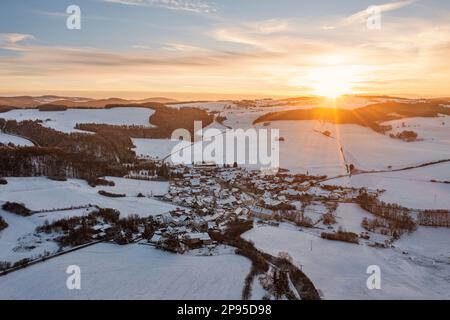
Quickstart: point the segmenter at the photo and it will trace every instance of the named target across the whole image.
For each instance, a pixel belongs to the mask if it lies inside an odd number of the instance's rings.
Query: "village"
[[[296,226],[312,228],[319,225],[323,228],[323,222],[332,216],[338,202],[355,202],[359,195],[364,192],[376,197],[382,191],[353,188],[349,188],[320,185],[320,181],[325,177],[298,174],[294,175],[282,170],[275,175],[259,170],[249,170],[236,166],[219,166],[213,163],[202,163],[190,165],[174,165],[169,168],[174,178],[170,178],[170,186],[167,194],[152,194],[147,196],[175,204],[178,209],[150,218],[158,227],[150,239],[142,239],[139,243],[179,253],[201,248],[205,254],[212,254],[219,244],[212,240],[211,233],[224,233],[231,221],[252,222],[275,226],[284,221]],[[155,179],[148,170],[130,170],[128,177],[135,179]],[[321,218],[314,220],[307,215],[311,212]]]

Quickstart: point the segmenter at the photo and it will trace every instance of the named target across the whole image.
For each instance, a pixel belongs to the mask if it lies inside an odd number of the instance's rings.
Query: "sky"
[[[315,94],[333,96],[345,93],[374,94],[427,97],[432,96],[450,96],[450,0],[307,0],[40,0],[5,0],[0,2],[0,96],[52,94],[103,97],[141,98],[153,96],[163,96],[179,99],[290,97]],[[67,29],[67,7],[77,5],[81,10],[81,29]]]

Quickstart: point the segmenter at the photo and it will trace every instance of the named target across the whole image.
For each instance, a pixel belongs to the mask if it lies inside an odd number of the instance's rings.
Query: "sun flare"
[[[345,94],[349,94],[353,93],[352,86],[352,72],[349,70],[345,70],[345,68],[333,67],[328,67],[314,70],[311,76],[311,83],[314,90],[314,94],[327,97],[328,98],[333,98],[333,99]]]

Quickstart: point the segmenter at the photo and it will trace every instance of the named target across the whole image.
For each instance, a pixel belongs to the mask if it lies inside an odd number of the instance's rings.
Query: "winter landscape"
[[[141,22],[143,9],[164,16],[188,15],[194,22],[178,22],[193,27],[201,15],[208,15],[215,32],[201,35],[231,46],[213,49],[211,42],[203,48],[193,45],[169,43],[167,39],[189,31],[160,34],[164,47],[153,49],[155,45],[134,44],[132,54],[111,48],[107,40],[101,40],[95,50],[82,29],[63,32],[79,32],[73,48],[63,41],[50,45],[43,35],[26,35],[27,24],[14,33],[0,21],[0,79],[6,84],[0,87],[0,300],[118,299],[123,300],[450,300],[450,99],[448,54],[448,38],[439,33],[450,29],[444,18],[439,30],[430,27],[429,16],[441,7],[441,18],[450,12],[450,6],[437,0],[427,7],[420,1],[397,1],[377,3],[391,33],[370,30],[370,39],[358,39],[356,24],[369,18],[366,11],[338,19],[309,33],[335,32],[331,39],[340,39],[342,28],[353,34],[354,53],[349,54],[339,41],[328,43],[319,34],[306,41],[289,27],[297,21],[285,12],[272,12],[273,4],[262,0],[258,5],[268,14],[290,16],[225,25],[224,17],[236,13],[231,5],[215,7],[208,1],[138,1],[99,1],[95,5],[86,0],[86,25],[91,28],[104,21],[92,15],[96,6],[106,6],[110,20],[123,12]],[[48,0],[36,19],[50,19],[49,25],[65,23]],[[419,63],[433,71],[421,80],[409,73]],[[382,69],[359,60],[371,55],[383,57]],[[395,17],[420,31],[413,35],[396,27]],[[313,50],[298,56],[291,52],[302,44]],[[128,34],[118,31],[112,35],[127,45]],[[18,16],[24,10],[20,0],[11,10]],[[373,32],[398,35],[381,39]],[[414,51],[407,37],[417,37]],[[65,66],[74,73],[57,74]],[[318,56],[332,60],[316,62]],[[361,7],[351,4],[348,11]],[[228,65],[229,59],[240,66]],[[297,77],[287,69],[296,69]]]

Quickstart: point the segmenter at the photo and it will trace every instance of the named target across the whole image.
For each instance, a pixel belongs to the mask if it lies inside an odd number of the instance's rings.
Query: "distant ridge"
[[[114,105],[129,104],[139,104],[152,102],[161,103],[176,103],[177,100],[161,97],[154,97],[137,100],[131,100],[119,98],[96,99],[81,97],[69,97],[52,95],[34,96],[0,97],[0,106],[9,106],[19,108],[32,108],[44,104],[51,104],[69,107],[81,107],[102,108],[107,105],[116,104]]]

